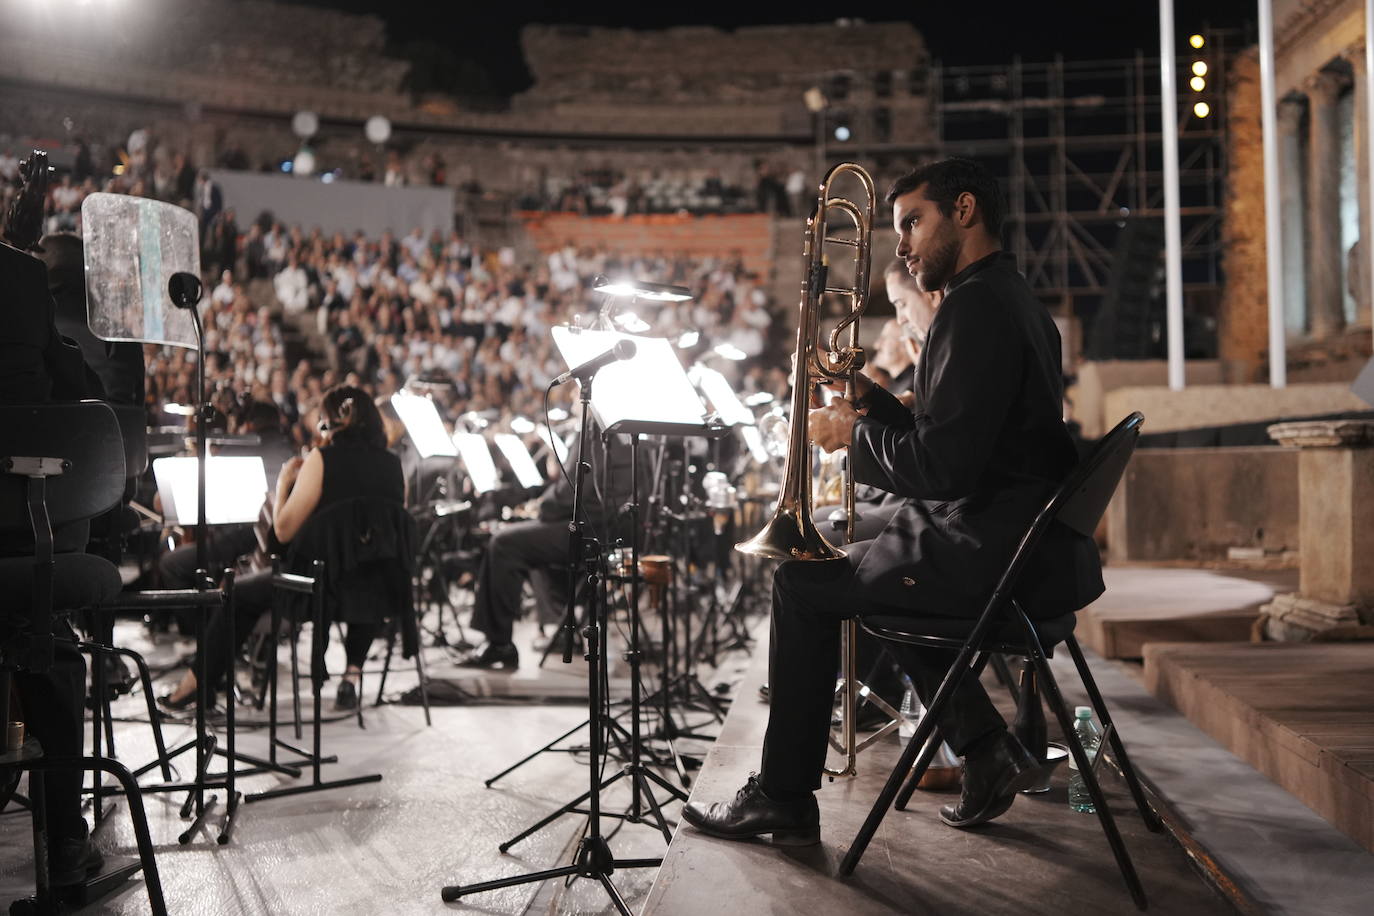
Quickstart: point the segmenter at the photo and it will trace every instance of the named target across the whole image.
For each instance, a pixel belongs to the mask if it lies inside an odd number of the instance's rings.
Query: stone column
[[[1354,136],[1355,169],[1359,212],[1359,227],[1358,240],[1349,253],[1350,262],[1347,276],[1356,305],[1356,319],[1367,322],[1370,314],[1369,249],[1371,234],[1371,178],[1369,166],[1369,144],[1368,91],[1364,42],[1360,42],[1347,49],[1343,56],[1350,64],[1353,72]]]
[[[1283,303],[1286,327],[1300,335],[1305,329],[1305,235],[1306,229],[1302,150],[1300,132],[1305,106],[1300,98],[1290,97],[1278,102],[1278,113],[1280,173],[1280,207],[1282,226]]]
[[[1300,567],[1299,594],[1278,595],[1273,602],[1262,607],[1258,630],[1267,638],[1286,641],[1374,639],[1374,421],[1360,420],[1286,422],[1269,427],[1269,435],[1283,446],[1299,448],[1299,537]]]
[[[1309,330],[1314,340],[1326,339],[1344,328],[1343,292],[1342,281],[1344,254],[1341,248],[1340,203],[1340,140],[1336,101],[1343,84],[1338,74],[1320,70],[1305,82],[1304,87],[1309,99],[1309,141],[1307,163],[1307,303]]]

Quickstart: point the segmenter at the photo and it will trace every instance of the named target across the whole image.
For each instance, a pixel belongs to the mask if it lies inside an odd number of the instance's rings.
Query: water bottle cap
[[[1079,706],[1075,708],[1075,716],[1079,719],[1092,719],[1093,710],[1091,706]]]

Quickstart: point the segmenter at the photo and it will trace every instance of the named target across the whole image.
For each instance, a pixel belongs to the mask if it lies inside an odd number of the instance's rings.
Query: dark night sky
[[[1149,0],[1028,0],[1004,2],[910,0],[906,3],[860,2],[823,5],[701,2],[639,2],[564,3],[485,0],[461,3],[423,0],[285,0],[380,16],[388,23],[388,35],[397,47],[416,41],[434,41],[462,59],[473,61],[488,73],[492,90],[505,95],[526,88],[530,79],[519,54],[518,33],[527,23],[600,25],[651,29],[679,25],[711,25],[724,28],[792,22],[827,22],[843,15],[873,22],[910,20],[924,36],[934,58],[953,65],[1005,63],[1018,53],[1027,61],[1048,60],[1057,52],[1072,60],[1106,59],[1131,56],[1137,48],[1157,54],[1158,4]],[[1175,0],[1175,16],[1180,37],[1207,24],[1217,27],[1254,26],[1256,0]]]

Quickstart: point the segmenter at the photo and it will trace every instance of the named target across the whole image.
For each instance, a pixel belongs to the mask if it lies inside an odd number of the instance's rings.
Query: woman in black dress
[[[272,512],[274,534],[282,544],[289,544],[315,515],[343,501],[371,497],[404,505],[405,483],[398,457],[386,449],[386,436],[381,414],[364,390],[341,385],[327,392],[321,405],[323,446],[310,452],[306,458],[294,457],[280,469]],[[345,645],[347,667],[336,696],[336,707],[353,708],[357,704],[357,686],[368,649],[380,630],[380,619],[364,621],[349,620]],[[271,608],[270,570],[245,576],[235,582],[235,652],[244,643],[259,617]],[[222,614],[216,614],[208,627],[200,650],[205,653],[207,678],[213,686],[223,679],[226,669],[228,628]],[[180,709],[194,702],[197,683],[193,667],[161,702],[169,708]]]

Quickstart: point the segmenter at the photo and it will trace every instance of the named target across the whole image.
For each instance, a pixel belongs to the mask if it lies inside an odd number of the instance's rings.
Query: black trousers
[[[761,776],[764,787],[789,792],[808,792],[820,788],[839,661],[840,621],[858,614],[913,614],[916,609],[878,605],[866,599],[854,584],[854,572],[871,542],[849,544],[847,560],[821,563],[789,561],[780,564],[774,575],[770,664],[770,715],[764,743]],[[938,722],[942,737],[956,754],[963,754],[977,741],[1005,727],[1005,722],[976,678],[966,677]],[[897,659],[912,680],[918,694],[927,704],[934,696],[957,652],[900,646]],[[969,608],[970,618],[982,608]]]
[[[205,657],[206,682],[215,690],[221,685],[228,671],[230,648],[235,654],[242,650],[259,619],[271,610],[272,592],[270,569],[236,578],[234,601],[234,641],[230,646],[227,610],[216,610],[208,622],[199,650]],[[345,639],[345,650],[348,665],[361,667],[373,642],[382,629],[378,623],[349,623]]]
[[[80,757],[83,750],[84,701],[86,694],[86,666],[84,658],[77,649],[68,624],[54,621],[54,661],[48,672],[37,674],[21,670],[14,673],[14,682],[23,710],[27,731],[39,740],[47,756]],[[51,770],[44,773],[46,814],[48,819],[49,844],[52,849],[62,840],[85,838],[86,826],[81,813],[82,770]]]
[[[491,538],[482,561],[475,590],[472,626],[483,633],[492,645],[511,644],[514,622],[520,616],[522,591],[525,580],[537,571],[556,566],[561,568],[568,558],[569,533],[567,521],[549,522],[529,521],[512,524],[500,530]],[[535,577],[537,596],[548,589],[540,589],[548,580]]]

